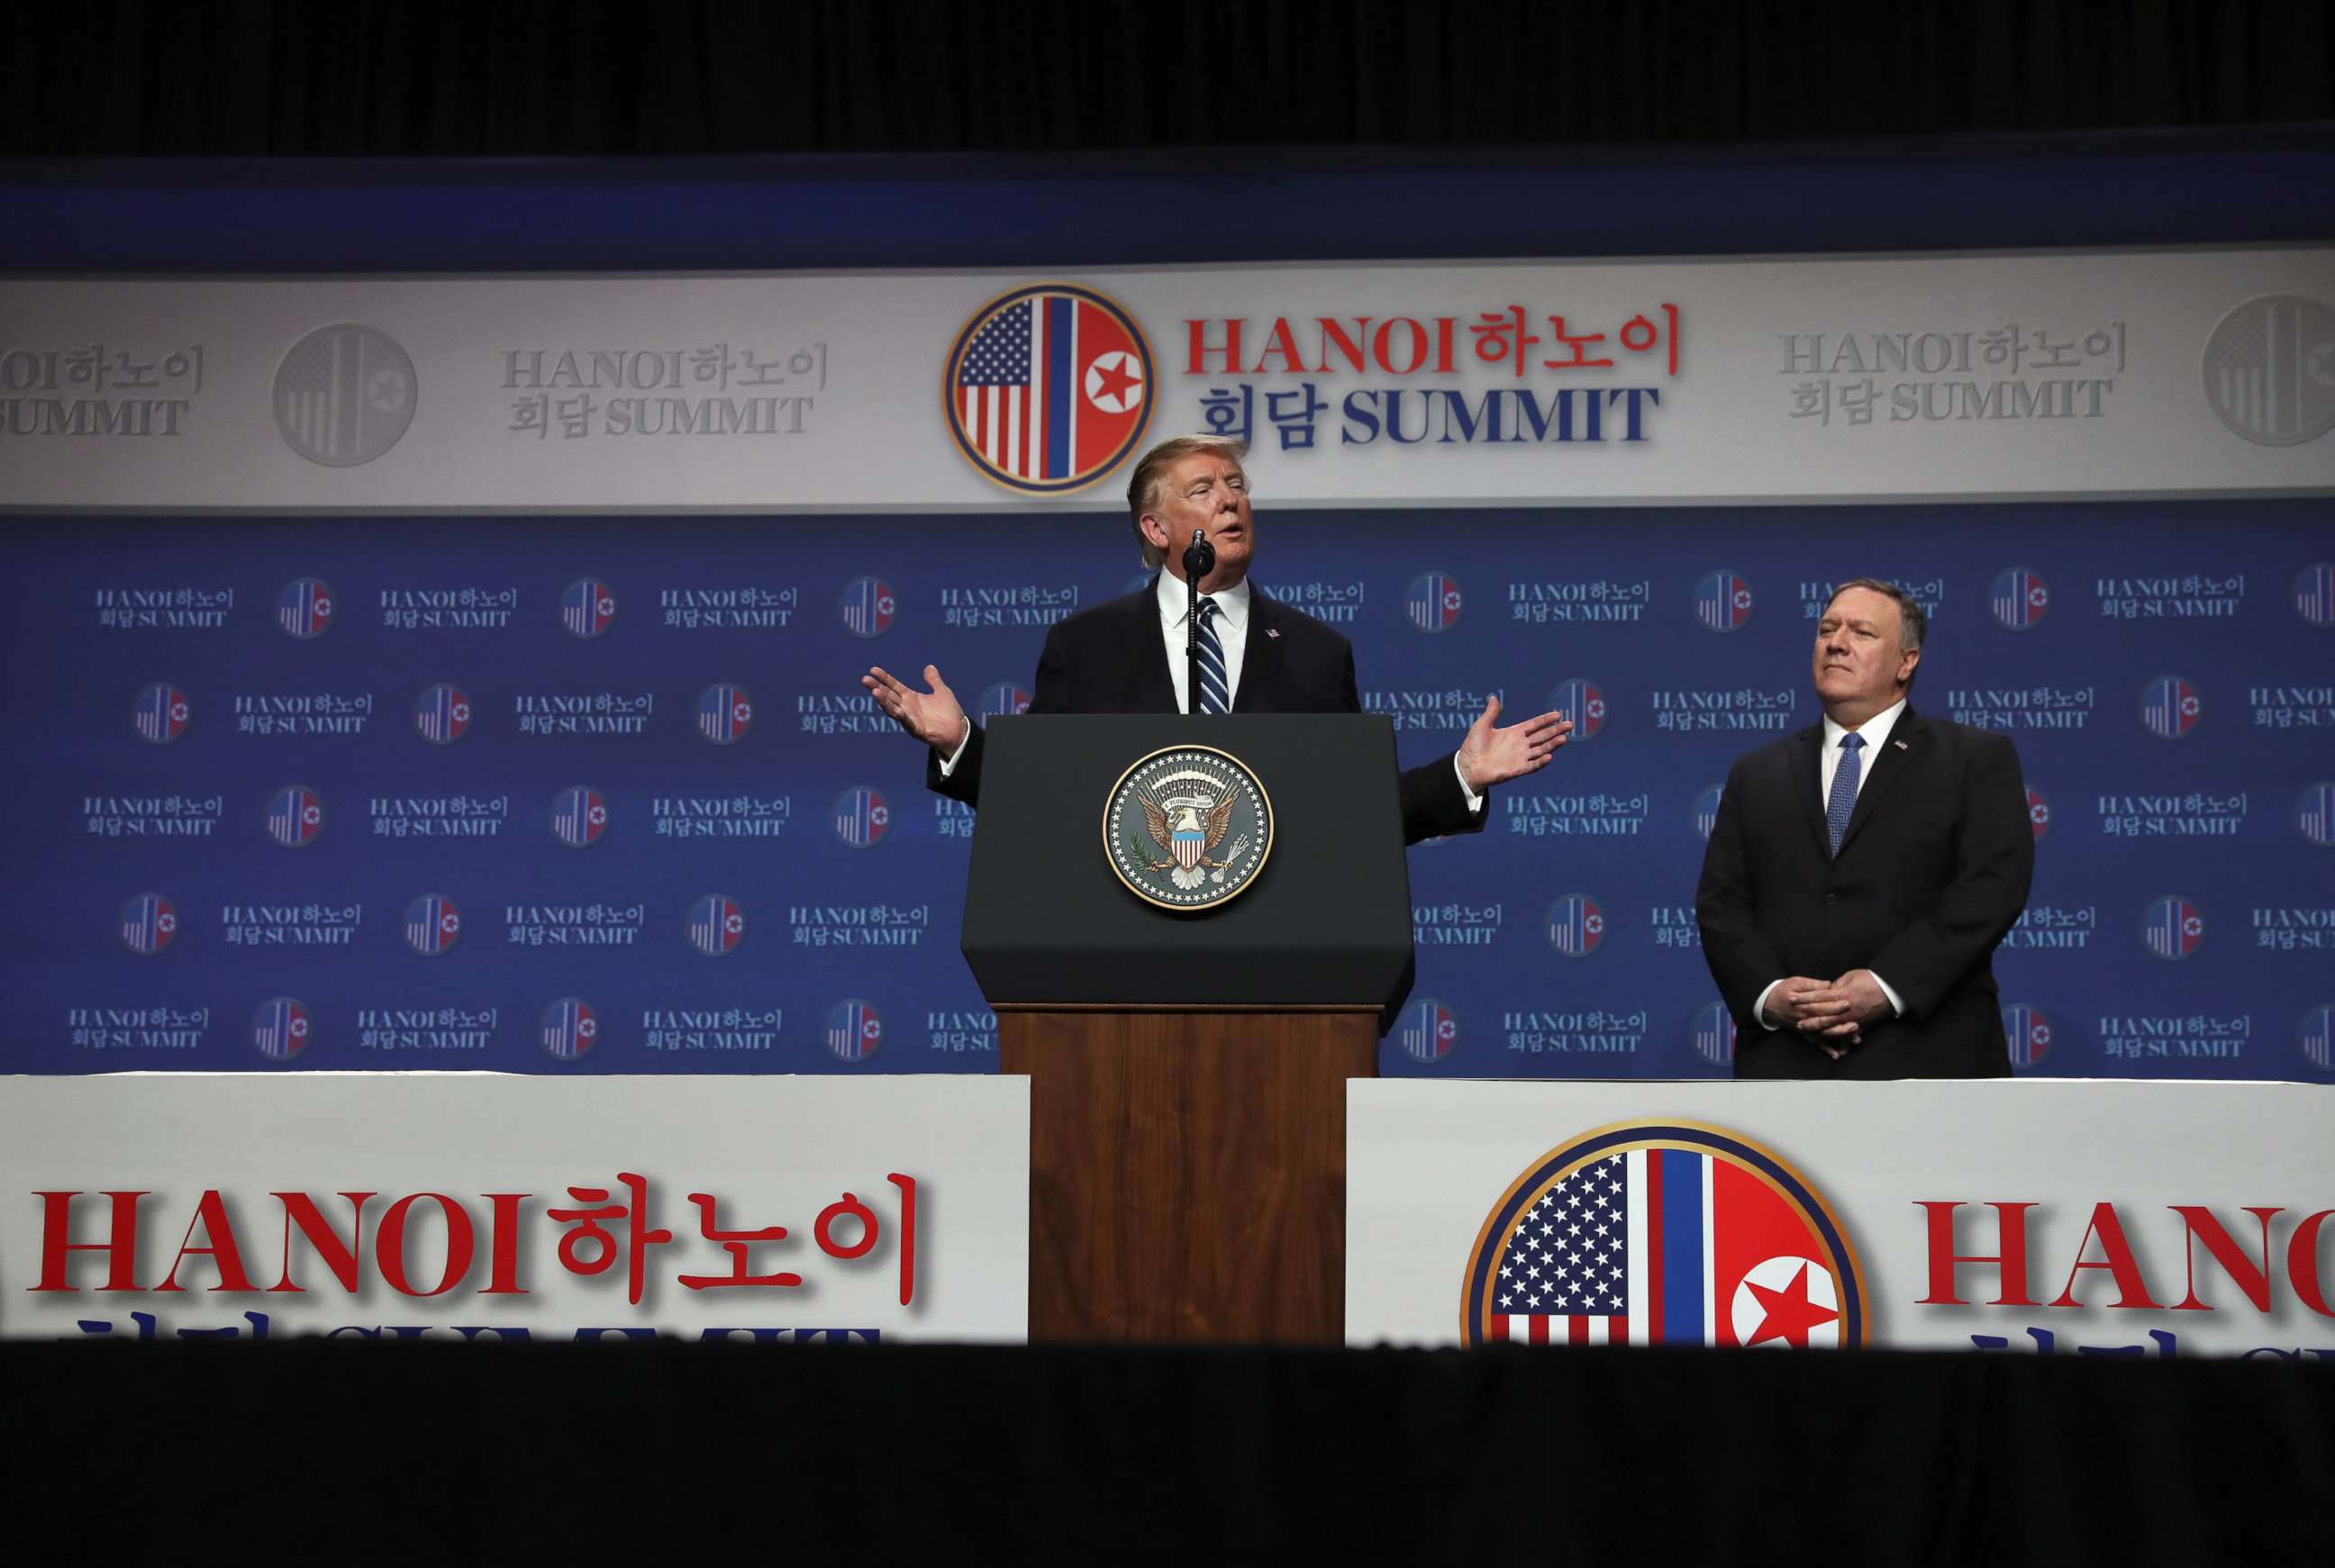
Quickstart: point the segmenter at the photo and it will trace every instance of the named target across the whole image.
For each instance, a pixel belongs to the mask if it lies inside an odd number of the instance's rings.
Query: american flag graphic
[[[463,737],[470,724],[472,712],[467,694],[456,686],[441,682],[427,689],[416,702],[413,716],[418,733],[432,744],[447,745]]]
[[[852,999],[836,1004],[827,1014],[825,1025],[826,1046],[836,1058],[848,1062],[863,1060],[879,1050],[883,1027],[876,1010],[863,1000]]]
[[[2028,1003],[2015,1003],[2002,1009],[2001,1014],[2010,1063],[2015,1068],[2023,1069],[2037,1065],[2048,1055],[2051,1042],[2051,1021],[2039,1009]]]
[[[437,955],[450,949],[457,942],[460,928],[460,915],[453,901],[441,895],[424,895],[414,899],[406,909],[403,921],[403,937],[412,950],[424,955]]]
[[[1022,291],[993,305],[962,335],[947,373],[950,421],[963,450],[991,476],[1019,489],[1039,490],[1077,488],[1113,466],[1131,449],[1145,425],[1151,407],[1152,368],[1148,347],[1127,314],[1101,296],[1080,289],[1042,286]]]
[[[689,918],[689,937],[697,951],[709,956],[724,956],[740,945],[745,931],[745,915],[741,905],[734,900],[718,894],[704,895],[693,905]]]
[[[1550,908],[1546,931],[1552,946],[1567,957],[1583,957],[1601,946],[1605,924],[1601,906],[1592,898],[1583,895],[1571,895],[1559,899]]]
[[[291,786],[279,790],[271,800],[266,818],[267,829],[273,840],[285,847],[296,847],[309,845],[320,835],[325,819],[325,808],[320,795],[305,787]]]
[[[589,1052],[595,1043],[598,1028],[596,1011],[587,1002],[569,996],[549,1005],[539,1022],[539,1039],[545,1050],[557,1060],[574,1060]]]
[[[2335,563],[2320,562],[2307,566],[2296,577],[2292,589],[2292,600],[2295,610],[2309,624],[2322,628],[2335,626]]]
[[[698,699],[696,721],[698,732],[714,744],[728,745],[742,738],[752,726],[751,699],[743,688],[726,682],[709,687]]]
[[[1738,1032],[1734,1020],[1723,1002],[1711,1002],[1699,1011],[1694,1026],[1694,1046],[1698,1055],[1709,1061],[1723,1067],[1733,1065]]]
[[[1398,1031],[1398,1043],[1409,1057],[1423,1063],[1432,1063],[1447,1058],[1456,1044],[1457,1030],[1456,1017],[1441,1002],[1428,998],[1412,1002],[1404,1011]]]
[[[877,636],[891,626],[896,612],[896,597],[889,584],[875,576],[861,576],[846,586],[839,606],[844,625],[854,634],[864,638]]]
[[[2305,1015],[2301,1036],[2301,1048],[2307,1060],[2322,1070],[2335,1070],[2335,1004],[2322,1004]]]
[[[561,791],[554,799],[552,818],[555,834],[563,844],[572,847],[590,846],[605,834],[609,821],[606,803],[597,791],[579,785]]]
[[[2260,443],[2276,446],[2296,445],[2324,432],[2335,416],[2335,391],[2330,390],[2327,368],[2335,351],[2335,314],[2315,300],[2282,295],[2254,299],[2229,313],[2208,339],[2203,366],[2208,396],[2225,424]]]
[[[2149,950],[2161,958],[2176,961],[2187,958],[2202,944],[2205,927],[2200,909],[2184,898],[2171,895],[2152,902],[2143,922],[2143,936]]]
[[[190,716],[190,706],[186,692],[168,683],[150,685],[140,693],[133,708],[132,720],[138,733],[150,743],[166,744],[178,739],[186,731]]]
[[[2049,591],[2042,578],[2028,568],[2014,567],[1999,574],[1990,587],[1989,608],[1999,624],[2010,630],[2025,631],[2043,619],[2049,608]]]
[[[845,791],[836,802],[832,818],[835,834],[843,844],[853,848],[865,848],[880,841],[889,829],[889,812],[887,799],[872,787],[859,786]]]
[[[1589,680],[1574,678],[1561,682],[1551,691],[1548,708],[1572,721],[1574,727],[1569,735],[1569,742],[1577,744],[1594,739],[1602,730],[1607,718],[1607,706],[1601,687]]]
[[[173,905],[159,894],[147,893],[131,899],[121,912],[120,936],[131,952],[149,956],[169,946],[175,937],[177,918]]]
[[[1715,828],[1723,791],[1722,784],[1711,784],[1698,794],[1693,804],[1693,817],[1695,828],[1700,837],[1707,842]]]
[[[1430,572],[1413,578],[1405,591],[1405,613],[1412,624],[1421,631],[1438,634],[1457,623],[1464,605],[1464,596],[1458,582],[1445,573]]]
[[[2306,789],[2297,801],[2296,825],[2299,831],[2312,844],[2324,847],[2335,844],[2335,782],[2321,781]]]
[[[278,424],[297,448],[315,460],[334,466],[352,466],[376,456],[401,437],[412,419],[414,390],[411,360],[387,338],[361,325],[344,324],[313,333],[300,342],[286,357],[276,376],[275,400]]]
[[[301,578],[285,586],[278,593],[276,614],[279,628],[296,638],[307,639],[320,635],[332,626],[334,612],[334,594],[328,586],[315,578]]]
[[[1731,1159],[1691,1148],[1655,1147],[1615,1152],[1572,1168],[1524,1206],[1498,1241],[1485,1290],[1484,1340],[1539,1344],[1838,1345],[1845,1328],[1840,1282],[1820,1258],[1827,1250],[1789,1200]]]
[[[2202,700],[2195,688],[2179,676],[2163,676],[2150,682],[2142,694],[2142,717],[2147,729],[2161,739],[2177,739],[2186,735],[2195,727],[2202,711]]]
[[[1032,700],[1030,692],[1010,682],[993,684],[983,692],[979,702],[978,711],[983,717],[1014,716],[1025,713]]]
[[[600,636],[611,627],[618,608],[612,590],[606,583],[586,576],[572,583],[564,590],[559,603],[561,624],[572,635],[586,639]]]
[[[1696,588],[1695,609],[1699,620],[1710,631],[1726,633],[1737,630],[1749,619],[1753,608],[1753,594],[1748,581],[1730,572],[1722,570],[1710,573],[1700,580]]]
[[[309,1009],[300,1001],[286,997],[265,1002],[255,1015],[252,1034],[253,1043],[262,1055],[273,1060],[288,1060],[298,1056],[309,1045],[312,1034],[312,1018]]]

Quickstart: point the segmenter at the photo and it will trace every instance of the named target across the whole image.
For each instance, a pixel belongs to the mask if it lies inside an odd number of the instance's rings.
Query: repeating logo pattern
[[[287,847],[304,847],[312,844],[322,835],[325,820],[325,804],[320,795],[305,786],[294,785],[280,789],[271,799],[266,817],[266,832],[276,844]]]
[[[2335,781],[2321,781],[2306,788],[2298,799],[2295,809],[2296,828],[2309,842],[2321,848],[2335,845]]]
[[[615,623],[618,609],[616,597],[609,585],[591,576],[572,581],[562,592],[558,603],[559,622],[569,634],[580,639],[594,639],[606,634]]]
[[[753,711],[751,697],[742,687],[724,682],[711,686],[699,695],[696,710],[696,726],[699,735],[716,745],[731,745],[744,738],[752,726]]]
[[[172,944],[178,931],[178,917],[174,905],[162,895],[149,892],[134,896],[123,907],[119,919],[119,933],[126,947],[142,956],[151,956]]]
[[[2026,789],[2028,811],[2033,839],[2039,843],[2047,836],[2050,827],[2051,812],[2049,801],[2043,793],[2030,785]]]
[[[453,900],[441,894],[425,894],[415,898],[407,905],[402,920],[402,934],[408,947],[425,957],[440,955],[451,948],[459,939],[462,924],[460,912]]]
[[[2266,446],[2290,446],[2314,440],[2335,425],[2335,312],[2318,301],[2278,295],[2249,301],[2227,314],[2209,335],[2201,363],[2206,400],[2226,428],[2249,441]]]
[[[1547,707],[1572,721],[1574,727],[1569,736],[1569,743],[1576,744],[1594,740],[1604,728],[1607,717],[1607,702],[1601,686],[1590,680],[1577,677],[1567,679],[1551,690]]]
[[[1707,1004],[1697,1012],[1694,1027],[1694,1045],[1697,1055],[1717,1066],[1731,1068],[1735,1058],[1738,1025],[1723,1002],[1715,1002]]]
[[[314,1015],[305,1002],[288,996],[275,998],[262,1004],[253,1016],[250,1036],[253,1045],[263,1057],[274,1061],[288,1061],[300,1057],[314,1040]]]
[[[2320,1004],[2306,1013],[2300,1031],[2299,1042],[2302,1053],[2307,1060],[2322,1071],[2335,1071],[2335,1004]]]
[[[688,921],[688,934],[692,945],[701,953],[713,957],[726,956],[742,943],[747,923],[742,905],[722,894],[709,894],[697,900],[691,907]]]
[[[2046,617],[2049,605],[2049,591],[2041,576],[2024,566],[2009,568],[1996,576],[1988,591],[1989,610],[1999,624],[2016,633],[2030,630]]]
[[[2320,629],[2335,626],[2335,563],[2317,562],[2304,567],[2297,576],[2291,586],[2291,601],[2296,614],[2309,624]]]
[[[1696,586],[1694,599],[1696,617],[1710,631],[1731,634],[1749,621],[1754,607],[1754,595],[1749,583],[1738,575],[1723,569],[1708,574]]]
[[[1442,572],[1430,572],[1413,577],[1406,587],[1404,601],[1405,615],[1415,628],[1429,634],[1440,634],[1458,623],[1464,605],[1464,595],[1456,579]]]
[[[1864,1344],[1868,1332],[1861,1266],[1831,1209],[1802,1176],[1770,1150],[1726,1129],[1700,1124],[1647,1122],[1584,1132],[1533,1164],[1492,1206],[1471,1252],[1462,1288],[1461,1327],[1464,1343],[1659,1344],[1804,1348]]]
[[[2196,952],[2205,937],[2205,923],[2198,906],[2180,895],[2165,895],[2154,900],[2148,907],[2142,924],[2143,940],[2148,950],[2158,957],[2170,961],[2185,960]]]
[[[310,640],[323,635],[334,623],[335,603],[332,589],[317,578],[303,577],[287,584],[278,592],[276,614],[278,628],[296,639]]]
[[[426,689],[415,701],[412,716],[417,733],[429,743],[441,746],[451,745],[467,734],[472,721],[472,708],[467,693],[453,684],[441,682]]]
[[[1104,804],[1103,830],[1106,855],[1123,885],[1148,902],[1169,909],[1196,910],[1221,905],[1250,885],[1269,857],[1274,838],[1273,808],[1255,772],[1233,755],[1212,747],[1168,748],[1141,758],[1120,776]]]
[[[838,606],[843,624],[856,636],[873,639],[889,628],[896,615],[897,601],[892,587],[879,577],[870,576],[856,578],[844,588]]]
[[[1692,818],[1696,832],[1706,843],[1715,829],[1723,792],[1723,784],[1715,783],[1708,786],[1697,794],[1692,804]]]
[[[571,996],[559,999],[547,1007],[538,1022],[538,1039],[545,1051],[557,1060],[574,1061],[589,1053],[596,1043],[601,1028],[594,1006],[582,999]]]
[[[1429,1065],[1445,1060],[1454,1050],[1458,1036],[1456,1017],[1441,1002],[1431,999],[1416,999],[1407,1005],[1395,1031],[1400,1048],[1411,1060]]]
[[[2179,675],[2165,675],[2154,680],[2144,689],[2140,707],[2142,721],[2151,733],[2164,740],[2177,740],[2186,736],[2195,729],[2203,712],[2202,698],[2195,688]]]
[[[399,344],[377,328],[342,323],[314,331],[296,343],[279,365],[274,379],[274,412],[279,431],[295,451],[313,463],[337,468],[358,466],[373,460],[392,449],[410,427],[415,409],[418,381],[412,360]]]
[[[1011,682],[1001,682],[987,687],[981,695],[977,707],[978,714],[983,718],[1024,715],[1032,699],[1031,692]]]
[[[572,848],[586,847],[597,843],[606,834],[611,818],[606,798],[591,787],[578,785],[563,790],[554,798],[551,812],[552,829],[559,843]]]
[[[2001,1013],[2009,1059],[2014,1069],[2026,1070],[2040,1064],[2048,1056],[2052,1041],[2052,1027],[2049,1019],[2039,1008],[2022,1002],[2003,1007]]]
[[[1596,951],[1602,944],[1605,930],[1605,917],[1601,905],[1588,895],[1574,894],[1557,899],[1550,907],[1546,921],[1546,932],[1551,946],[1568,958],[1582,958]]]
[[[883,1036],[883,1023],[876,1007],[864,1000],[854,998],[838,1002],[829,1009],[825,1017],[823,1036],[828,1050],[838,1060],[850,1064],[867,1060],[880,1050]]]
[[[983,305],[963,327],[948,354],[942,386],[946,421],[960,452],[983,476],[1017,491],[1065,494],[1095,483],[1133,451],[1150,417],[1156,380],[1149,346],[1131,316],[1115,302],[1090,289],[1065,284],[1036,284],[1014,290]]]
[[[131,715],[134,730],[144,740],[155,745],[166,745],[183,736],[190,721],[190,702],[186,692],[170,682],[158,682],[142,690],[133,705]]]
[[[862,785],[848,789],[838,799],[832,815],[832,825],[838,839],[849,847],[861,850],[879,843],[888,834],[892,817],[887,798],[874,787]]]

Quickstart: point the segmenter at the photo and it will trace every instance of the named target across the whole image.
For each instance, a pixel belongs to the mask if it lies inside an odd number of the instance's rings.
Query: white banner
[[[1352,1344],[1609,1343],[1991,1348],[2030,1353],[2228,1353],[2335,1361],[2335,1104],[2326,1094],[2283,1084],[2017,1081],[1870,1084],[1431,1082],[1384,1080],[1349,1086],[1348,1337]]]
[[[2272,248],[1929,256],[1085,269],[1055,285],[1042,273],[7,282],[0,285],[0,496],[17,508],[820,511],[1117,507],[1129,454],[1157,437],[1214,427],[1254,435],[1260,494],[1293,505],[1506,505],[2321,491],[2335,477],[2335,249]]]
[[[0,1337],[180,1337],[682,1338],[864,1342],[892,1339],[1022,1341],[1027,1334],[1028,1080],[997,1076],[526,1078],[485,1075],[306,1073],[13,1078],[0,1092]]]

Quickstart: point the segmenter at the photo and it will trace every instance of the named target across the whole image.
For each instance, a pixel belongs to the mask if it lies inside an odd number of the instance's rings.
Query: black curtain
[[[570,0],[477,0],[470,5],[231,0],[228,2],[20,7],[0,67],[0,151],[17,156],[210,154],[418,156],[907,152],[1278,145],[1587,143],[2254,124],[2335,119],[2335,8],[2317,0],[1556,0],[1513,5],[1427,0],[1343,5],[1322,0],[663,0],[605,9]]]

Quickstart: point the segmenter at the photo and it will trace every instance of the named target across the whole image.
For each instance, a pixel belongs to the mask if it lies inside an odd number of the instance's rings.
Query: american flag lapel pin
[[[1901,739],[1892,741],[1895,748],[1902,751],[1909,750],[1908,743]]]
[[[1270,640],[1278,640],[1281,634],[1278,628],[1268,628],[1267,635]]]

